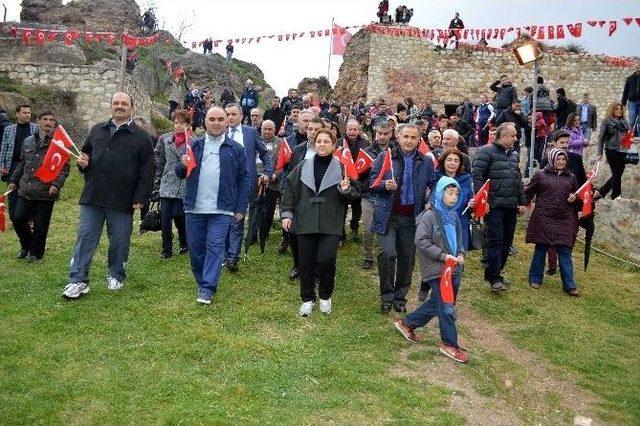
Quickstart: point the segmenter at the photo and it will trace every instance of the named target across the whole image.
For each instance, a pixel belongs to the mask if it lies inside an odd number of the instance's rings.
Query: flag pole
[[[333,42],[334,32],[334,18],[332,18],[330,34],[329,53],[328,63],[327,76],[327,80],[329,80],[330,76],[331,59],[332,53]]]

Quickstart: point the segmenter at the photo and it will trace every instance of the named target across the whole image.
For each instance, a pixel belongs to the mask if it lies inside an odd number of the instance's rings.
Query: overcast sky
[[[568,38],[561,43],[578,42],[590,52],[622,56],[640,56],[640,26],[634,22],[629,26],[620,21],[617,32],[608,38],[608,23],[603,29],[586,26],[586,20],[606,20],[640,16],[640,0],[545,0],[525,1],[519,0],[390,0],[391,11],[401,3],[414,8],[415,13],[410,24],[422,28],[444,28],[457,10],[468,28],[481,28],[513,26],[563,24],[580,21],[585,22],[581,39]],[[206,38],[223,39],[298,32],[330,28],[332,18],[341,26],[366,24],[377,19],[375,15],[379,0],[271,0],[196,1],[192,0],[137,0],[142,9],[151,4],[156,7],[159,20],[168,30],[175,30],[179,21],[190,22],[194,24],[182,39],[191,42]],[[255,63],[264,71],[266,79],[281,96],[290,86],[296,86],[303,77],[326,75],[329,57],[329,37],[311,39],[307,36],[295,41],[263,40],[258,44],[236,46],[235,57]],[[8,8],[8,20],[18,20],[20,0],[3,0]],[[335,84],[342,58],[334,55],[331,59],[330,81]],[[224,54],[225,43],[213,50]]]

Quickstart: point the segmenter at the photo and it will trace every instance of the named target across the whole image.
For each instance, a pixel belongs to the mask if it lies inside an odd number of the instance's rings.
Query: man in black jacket
[[[100,239],[105,221],[107,225],[109,244],[107,289],[114,291],[123,288],[125,277],[125,266],[128,260],[134,210],[141,209],[149,200],[153,177],[153,151],[151,137],[132,121],[133,99],[126,93],[118,92],[113,95],[110,108],[112,116],[108,121],[94,125],[82,148],[82,153],[78,160],[79,169],[84,175],[85,183],[80,200],[80,223],[71,261],[69,283],[62,292],[66,298],[75,299],[89,292],[89,268]]]
[[[621,103],[626,106],[629,112],[629,121],[633,127],[635,123],[635,134],[636,136],[640,135],[640,120],[637,119],[640,114],[640,65],[635,72],[626,79],[623,91]]]
[[[498,117],[502,111],[508,108],[517,98],[517,90],[515,86],[513,86],[506,74],[502,74],[499,80],[495,81],[490,87],[491,90],[496,93],[495,100],[495,116]]]
[[[60,191],[64,184],[69,173],[69,163],[64,165],[55,180],[45,183],[34,175],[43,163],[49,148],[53,131],[56,125],[56,118],[52,112],[48,111],[40,114],[37,121],[38,129],[36,133],[26,138],[23,143],[21,149],[20,159],[9,179],[8,190],[12,191],[17,190],[17,201],[15,207],[13,222],[15,231],[20,241],[21,249],[18,255],[18,259],[26,258],[28,262],[39,262],[44,255],[46,243],[54,202],[58,200]]]
[[[564,88],[556,88],[557,100],[556,112],[557,122],[557,128],[561,128],[565,126],[568,115],[576,111],[577,106],[575,102],[566,96],[566,92]]]
[[[516,130],[517,140],[515,144],[515,150],[519,152],[520,145],[519,143],[521,139],[522,131],[529,125],[522,111],[521,106],[521,101],[516,99],[509,108],[505,110],[497,117],[496,121],[496,125],[509,122],[514,123]]]
[[[284,111],[280,106],[280,99],[277,95],[272,100],[272,107],[266,111],[265,110],[264,116],[264,120],[270,120],[274,122],[275,126],[276,134],[278,133],[285,119],[285,115]]]
[[[515,143],[517,133],[513,123],[505,123],[497,127],[496,140],[493,144],[486,145],[478,149],[473,164],[472,171],[474,191],[478,192],[485,182],[490,178],[489,201],[490,211],[485,218],[487,260],[488,265],[485,269],[484,277],[490,284],[493,291],[504,291],[508,283],[501,274],[508,258],[515,231],[517,215],[524,213],[526,203],[518,161],[511,153]]]

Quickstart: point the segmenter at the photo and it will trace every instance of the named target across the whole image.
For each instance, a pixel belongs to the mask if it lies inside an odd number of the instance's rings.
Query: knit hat
[[[561,138],[565,137],[569,138],[571,135],[568,131],[564,130],[561,129],[554,132],[553,137],[553,141],[556,142]]]
[[[549,164],[553,167],[555,167],[555,163],[557,158],[562,155],[566,157],[567,159],[567,154],[565,150],[561,149],[554,148],[549,151],[547,155]]]

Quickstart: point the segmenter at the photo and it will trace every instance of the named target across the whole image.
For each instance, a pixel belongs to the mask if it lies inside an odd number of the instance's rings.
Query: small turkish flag
[[[420,143],[418,147],[418,150],[420,154],[425,155],[431,151],[429,147],[425,141],[421,137]]]
[[[87,32],[84,37],[86,42],[89,44],[91,44],[94,40],[94,34],[91,32]]]
[[[0,232],[4,232],[6,229],[6,216],[5,199],[5,195],[0,195]]]
[[[387,172],[391,171],[393,176],[392,162],[391,149],[389,148],[385,151],[383,163],[381,167],[380,171],[374,182],[370,185],[370,189],[371,188],[377,187],[383,180]]]
[[[628,130],[622,138],[620,143],[623,148],[627,149],[631,148],[633,136],[633,130]]]
[[[359,152],[358,157],[356,163],[356,168],[358,175],[360,175],[366,172],[370,169],[373,164],[373,160],[362,148]]]
[[[191,175],[192,171],[196,168],[197,164],[196,163],[195,156],[192,150],[190,141],[187,140],[186,145],[186,153],[188,161],[187,164],[187,172],[186,174],[187,178]]]
[[[31,31],[26,31],[26,30],[23,32],[22,39],[23,44],[28,45],[30,41],[31,35]]]
[[[352,36],[346,29],[336,25],[335,24],[333,28],[333,32],[332,55],[345,55],[346,47],[350,40]]]
[[[37,46],[41,46],[43,45],[45,40],[45,36],[44,32],[40,31],[38,31],[35,38],[36,40],[36,44]]]
[[[576,193],[576,196],[582,200],[583,204],[581,213],[581,217],[585,217],[591,215],[593,211],[593,205],[592,207],[593,197],[593,191],[591,181],[587,181]]]
[[[487,214],[489,209],[489,205],[488,200],[489,196],[490,180],[488,179],[474,196],[475,205],[474,210],[474,214],[478,219],[483,217]]]
[[[291,161],[292,151],[289,145],[287,140],[283,138],[279,146],[277,159],[276,164],[276,170],[283,170],[286,165]]]
[[[49,183],[55,180],[59,175],[61,171],[67,163],[72,154],[70,150],[66,147],[62,141],[52,138],[49,147],[42,164],[33,175],[45,183]]]
[[[453,273],[456,266],[456,258],[450,255],[446,257],[442,273],[440,280],[440,292],[441,298],[443,303],[454,304],[455,302],[455,295],[453,287]]]
[[[70,46],[73,44],[73,36],[70,32],[66,32],[64,36],[64,41],[65,45]]]
[[[56,32],[49,32],[47,35],[47,41],[48,41],[52,42],[56,40],[57,36]]]
[[[336,156],[344,167],[345,175],[351,179],[355,180],[358,179],[358,173],[356,165],[354,164],[352,155],[345,141],[345,146],[335,151],[334,156]]]
[[[113,45],[115,41],[115,35],[113,34],[109,34],[107,37],[107,44],[109,45]]]

